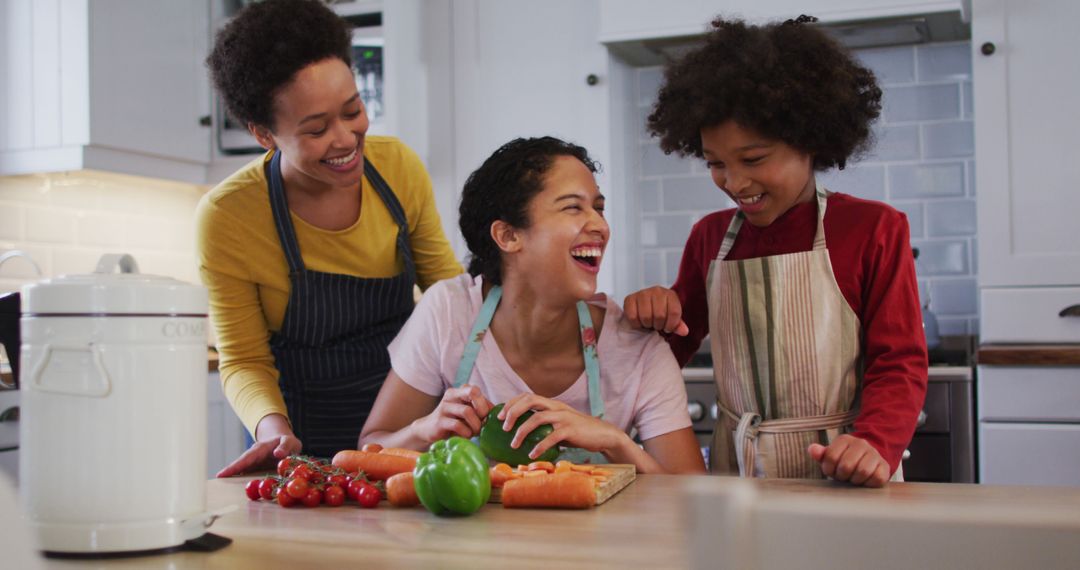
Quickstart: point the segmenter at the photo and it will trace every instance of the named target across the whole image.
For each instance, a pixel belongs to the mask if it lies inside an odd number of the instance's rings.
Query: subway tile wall
[[[100,255],[107,253],[130,253],[136,260],[142,273],[170,276],[191,283],[200,282],[196,258],[193,215],[197,202],[208,189],[202,186],[92,171],[0,177],[0,255],[11,250],[20,250],[29,255],[41,270],[40,278],[31,263],[16,256],[0,266],[0,292],[17,291],[22,285],[56,275],[93,272]]]
[[[921,251],[916,263],[921,299],[936,313],[942,335],[975,335],[978,329],[973,123],[970,45],[967,41],[856,50],[855,55],[874,71],[884,92],[882,115],[874,127],[877,144],[867,155],[844,170],[819,174],[819,180],[831,190],[885,202],[906,213],[910,224],[912,244]],[[640,222],[641,261],[637,284],[628,290],[659,284],[669,286],[675,279],[684,244],[693,223],[709,212],[734,206],[712,183],[701,161],[665,156],[643,128],[663,76],[661,66],[637,69],[637,99],[639,114],[639,152],[635,163]]]

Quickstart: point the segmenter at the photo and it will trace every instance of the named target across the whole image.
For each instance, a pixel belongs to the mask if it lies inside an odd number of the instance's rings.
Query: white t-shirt
[[[635,427],[642,441],[691,426],[684,383],[681,371],[667,343],[657,333],[635,330],[621,318],[622,309],[604,295],[600,295],[590,303],[606,307],[604,324],[597,342],[601,390],[605,407],[604,419],[628,433]],[[481,278],[466,274],[439,282],[427,290],[412,315],[388,349],[393,370],[408,384],[426,394],[439,397],[452,386],[470,332],[483,303]],[[502,403],[520,394],[533,392],[507,363],[492,335],[486,334],[469,380],[494,404]],[[584,372],[567,390],[554,398],[584,413],[589,414],[587,377]]]

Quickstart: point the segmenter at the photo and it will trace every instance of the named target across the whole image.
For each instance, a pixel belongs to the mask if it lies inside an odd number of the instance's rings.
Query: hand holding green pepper
[[[506,463],[512,466],[529,463],[533,461],[554,461],[558,456],[559,452],[557,448],[551,448],[534,460],[528,455],[538,443],[552,433],[553,428],[550,424],[541,425],[526,435],[520,447],[514,448],[510,445],[519,427],[534,414],[529,410],[518,417],[511,431],[504,431],[503,422],[498,416],[505,404],[497,404],[488,414],[480,431],[479,438],[479,444],[481,449],[488,458],[498,462]]]

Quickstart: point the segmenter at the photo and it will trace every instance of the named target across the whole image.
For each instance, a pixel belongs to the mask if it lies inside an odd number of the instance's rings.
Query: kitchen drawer
[[[1080,367],[1049,366],[1029,367],[994,366],[980,366],[978,370],[977,390],[978,396],[978,417],[980,421],[1011,421],[1080,422]]]
[[[1080,486],[1080,424],[1014,424],[980,423],[980,482],[987,484],[1054,485]]]
[[[911,481],[948,482],[952,480],[950,439],[947,434],[938,435],[934,434],[916,434],[908,446],[910,457],[902,462],[905,481]]]
[[[949,429],[950,396],[949,392],[951,383],[936,383],[932,382],[928,384],[926,397],[923,408],[926,418],[925,422],[917,428],[917,433],[947,433]]]
[[[1080,343],[1080,316],[1062,317],[1058,315],[1063,309],[1080,304],[1080,287],[1033,287],[1029,288],[981,288],[980,343]]]

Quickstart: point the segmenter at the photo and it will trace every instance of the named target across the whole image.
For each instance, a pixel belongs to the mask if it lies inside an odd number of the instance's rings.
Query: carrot
[[[585,474],[591,473],[594,468],[594,466],[586,464],[580,465],[571,463],[570,468],[573,472],[587,473]]]
[[[499,463],[489,469],[493,489],[494,488],[501,488],[506,482],[515,478],[520,477],[520,475],[516,474],[508,464],[503,463]]]
[[[422,454],[422,452],[410,449],[402,448],[384,448],[379,451],[379,453],[383,454],[416,459]]]
[[[525,477],[540,477],[548,475],[547,471],[541,470],[530,470],[532,471],[527,471],[522,474]]]
[[[546,472],[551,473],[555,471],[555,466],[551,462],[545,461],[538,461],[528,464],[528,471],[542,470]]]
[[[387,497],[390,504],[396,507],[412,507],[420,504],[418,496],[415,490],[413,473],[410,471],[394,475],[387,479],[385,484]]]
[[[362,446],[360,450],[367,452],[378,453],[383,450],[383,445],[376,443],[367,443]]]
[[[338,452],[332,460],[332,464],[349,472],[363,471],[370,478],[376,480],[385,480],[398,473],[411,472],[415,466],[417,460],[393,455],[353,450],[344,450]]]
[[[563,460],[564,461],[558,461],[555,466],[555,473],[569,472],[573,470],[572,469],[573,464],[571,462]]]
[[[573,472],[553,474],[541,477],[531,477],[507,481],[503,488],[501,500],[505,508],[530,507],[546,507],[582,509],[592,507],[596,501],[596,489],[591,477]]]

